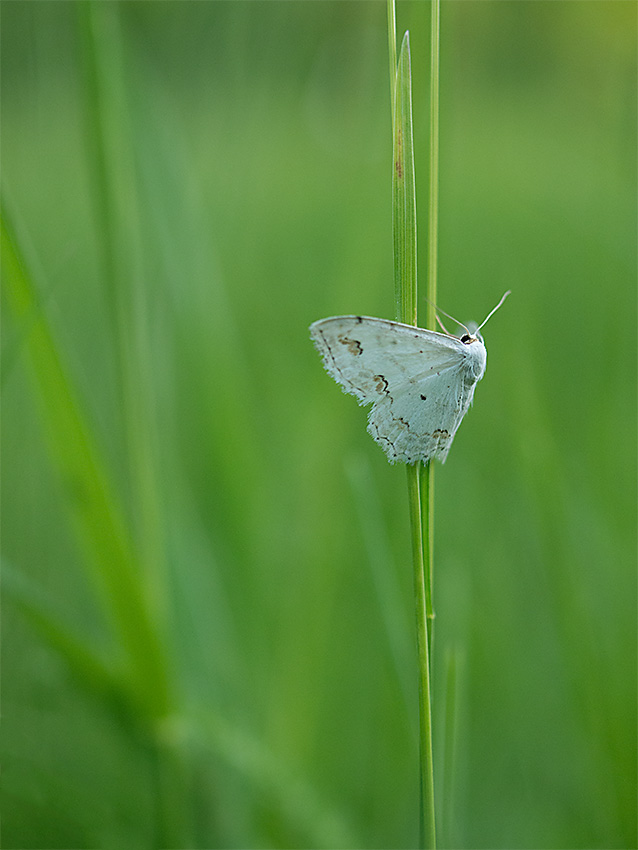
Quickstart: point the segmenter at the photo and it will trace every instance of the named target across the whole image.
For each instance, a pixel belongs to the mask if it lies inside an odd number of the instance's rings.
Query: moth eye
[[[470,335],[466,334],[464,334],[461,338],[461,342],[467,344],[473,341],[473,339]]]

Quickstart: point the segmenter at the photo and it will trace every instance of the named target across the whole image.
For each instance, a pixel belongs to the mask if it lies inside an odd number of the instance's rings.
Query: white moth
[[[418,461],[426,462],[433,458],[445,461],[455,434],[472,401],[477,383],[484,375],[487,355],[480,330],[507,297],[508,291],[475,332],[460,324],[467,332],[458,337],[378,318],[359,316],[337,316],[314,322],[310,328],[311,338],[322,356],[325,369],[340,384],[344,391],[353,395],[364,405],[373,404],[369,416],[368,431],[385,452],[391,462],[414,463]]]

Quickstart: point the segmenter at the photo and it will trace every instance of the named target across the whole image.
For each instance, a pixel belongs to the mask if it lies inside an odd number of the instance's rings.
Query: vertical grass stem
[[[430,152],[428,232],[427,327],[434,330],[436,326],[435,306],[437,299],[438,241],[439,153],[439,99],[440,35],[440,0],[431,0],[431,63],[430,86]],[[427,617],[427,625],[430,656],[432,656],[434,613],[433,598],[434,534],[434,465],[430,462],[420,468],[420,478],[422,502],[422,521]]]
[[[414,580],[418,661],[419,671],[418,691],[419,707],[419,750],[420,772],[420,810],[421,836],[420,847],[432,850],[436,847],[435,809],[432,736],[431,688],[427,609],[427,585],[423,559],[421,510],[419,476],[419,468],[415,465],[408,465],[407,470]]]
[[[427,328],[436,329],[435,306],[437,299],[438,239],[439,156],[439,86],[440,44],[440,0],[431,0],[431,67],[430,90],[430,153],[429,194],[428,243],[427,314]]]
[[[399,54],[393,100],[393,232],[396,311],[398,320],[408,324],[417,325],[417,263],[416,201],[413,144],[411,77],[409,35],[406,31]],[[419,465],[407,466],[408,492],[414,577],[417,641],[419,669],[419,739],[421,847],[432,848],[436,847],[431,714],[431,701],[428,623],[428,575],[425,571]],[[388,12],[389,27],[394,25],[394,8]],[[429,506],[425,515],[430,516]]]

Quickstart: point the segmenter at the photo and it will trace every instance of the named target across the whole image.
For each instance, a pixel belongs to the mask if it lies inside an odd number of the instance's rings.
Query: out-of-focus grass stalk
[[[40,397],[43,424],[48,436],[53,460],[60,471],[68,493],[68,502],[78,535],[88,556],[86,563],[95,582],[98,598],[108,616],[122,664],[123,685],[135,710],[146,717],[159,718],[169,710],[169,689],[166,674],[166,659],[152,620],[139,575],[139,564],[92,431],[88,424],[51,329],[39,302],[38,292],[27,262],[12,226],[3,200],[1,215],[2,281],[6,302],[17,322],[26,324],[25,342]]]
[[[152,290],[148,282],[148,256],[160,249],[150,241],[144,241],[142,230],[147,201],[143,194],[137,157],[142,149],[132,120],[131,93],[137,81],[130,72],[122,19],[125,13],[120,4],[93,2],[77,5],[78,25],[84,51],[86,125],[94,202],[103,260],[103,286],[110,309],[121,397],[120,403],[130,491],[132,496],[131,530],[139,560],[138,577],[153,619],[157,639],[173,650],[168,624],[169,606],[163,497],[158,470],[155,423],[156,399],[149,319],[152,305]],[[170,715],[159,725],[146,727],[157,808],[155,843],[159,846],[190,846],[193,842],[192,823],[191,757]],[[165,662],[166,676],[176,693],[174,712],[181,708],[171,666]]]
[[[443,767],[441,784],[442,792],[440,796],[441,808],[441,822],[444,842],[447,847],[455,846],[455,841],[457,830],[454,829],[454,789],[455,785],[458,700],[459,660],[459,654],[457,648],[450,648],[446,654],[446,678],[444,748],[442,766]]]
[[[105,700],[116,700],[121,705],[123,696],[117,670],[110,664],[89,644],[85,636],[76,633],[69,626],[62,612],[57,610],[53,600],[35,583],[31,581],[3,557],[1,566],[2,576],[2,587],[5,600],[8,599],[21,610],[25,618],[42,637],[48,646],[54,649],[65,661],[68,669],[85,690]]]
[[[439,148],[439,86],[440,22],[440,0],[431,0],[431,33],[430,116],[430,156],[428,220],[428,266],[427,289],[427,318],[426,327],[434,330],[436,326],[435,307],[437,299],[438,243]],[[420,467],[423,545],[425,568],[426,606],[429,650],[432,654],[434,613],[433,602],[434,530],[434,464],[430,462]]]
[[[130,470],[129,483],[133,498],[133,533],[145,576],[148,594],[156,608],[160,625],[167,605],[163,527],[154,445],[153,414],[153,372],[148,321],[150,298],[145,280],[145,260],[140,227],[144,199],[140,197],[139,179],[129,102],[130,77],[127,73],[118,3],[101,3],[92,1],[77,6],[78,23],[83,47],[86,118],[90,171],[103,268],[103,285],[114,334],[127,465]]]
[[[414,167],[409,36],[406,32],[402,43],[397,66],[393,111],[393,232],[395,289],[397,320],[417,326],[417,266],[416,201]],[[421,847],[435,848],[435,824],[429,647],[426,605],[426,583],[423,558],[422,513],[418,465],[407,465],[409,511],[412,543],[419,673],[419,722]],[[388,13],[390,25],[394,18],[394,11]]]

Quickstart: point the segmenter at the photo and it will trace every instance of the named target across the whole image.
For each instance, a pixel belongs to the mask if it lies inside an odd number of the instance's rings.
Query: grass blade
[[[396,74],[393,132],[393,229],[396,312],[398,320],[417,326],[417,256],[416,201],[413,140],[410,49],[409,35],[406,31],[400,50]],[[431,712],[430,661],[428,615],[431,605],[430,565],[426,576],[424,560],[423,515],[420,487],[420,465],[407,465],[408,493],[414,578],[418,657],[419,667],[419,722],[421,846],[434,849],[436,843]],[[431,516],[429,499],[425,506],[426,516]],[[393,21],[393,15],[388,14],[389,21]]]
[[[139,565],[91,429],[88,424],[51,329],[39,303],[36,287],[7,215],[6,203],[3,199],[1,222],[2,282],[7,304],[18,322],[28,326],[25,341],[41,402],[41,415],[49,441],[52,457],[68,489],[68,505],[78,536],[87,555],[86,564],[125,661],[130,694],[138,710],[153,716],[161,716],[166,712],[169,700],[165,658],[152,621],[139,576]]]
[[[426,585],[423,558],[420,496],[418,467],[408,465],[408,490],[413,562],[418,660],[419,668],[419,740],[421,807],[421,846],[430,850],[436,847],[432,732],[431,687],[426,601]]]
[[[83,68],[86,81],[86,129],[97,226],[102,257],[104,291],[114,334],[124,440],[134,505],[133,533],[138,550],[137,555],[146,578],[146,587],[158,612],[167,608],[161,488],[158,484],[156,435],[152,424],[155,405],[155,388],[150,347],[151,294],[148,286],[141,223],[144,200],[141,196],[129,99],[133,88],[126,60],[125,41],[122,36],[119,5],[89,2],[77,6],[78,25],[83,49]]]
[[[86,646],[86,638],[75,634],[65,624],[62,613],[55,610],[51,601],[39,587],[35,585],[3,559],[2,566],[2,580],[3,592],[15,607],[19,609],[48,645],[64,658],[68,668],[84,689],[107,699],[121,690],[121,684],[113,672],[96,651]]]
[[[426,327],[436,329],[435,308],[437,300],[438,246],[439,147],[439,86],[440,44],[440,0],[431,0],[431,65],[430,88],[430,162],[429,185],[428,246],[427,313]],[[425,572],[426,605],[429,649],[432,656],[434,617],[433,596],[434,540],[434,464],[430,462],[420,467],[420,479],[422,503],[422,525]]]
[[[414,165],[412,114],[411,73],[409,42],[409,33],[405,32],[397,64],[394,106],[393,139],[393,175],[392,186],[393,208],[394,277],[397,321],[417,325],[417,264],[416,201]]]
[[[440,0],[431,0],[431,66],[430,89],[430,153],[428,243],[427,316],[427,328],[436,329],[435,307],[437,300],[438,238],[439,157],[439,96],[440,32]]]

